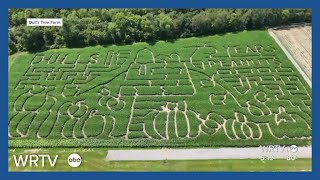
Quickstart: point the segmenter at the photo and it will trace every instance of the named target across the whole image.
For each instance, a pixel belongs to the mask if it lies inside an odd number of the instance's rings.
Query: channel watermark
[[[289,146],[285,145],[261,145],[260,147],[263,154],[266,154],[262,156],[261,156],[260,160],[266,161],[264,160],[274,160],[277,155],[277,154],[282,153],[286,154],[286,159],[291,161],[297,159],[297,156],[294,154],[296,153],[300,150],[299,149],[297,145],[293,145]]]
[[[75,153],[73,154],[71,154],[68,158],[68,164],[72,167],[77,167],[81,165],[81,160],[82,162],[81,156]]]
[[[15,164],[16,167],[55,167],[59,158],[59,155],[41,154],[26,154],[24,155],[20,154],[18,155],[14,154],[13,156],[13,160]],[[74,154],[69,155],[67,159],[67,163],[70,164],[68,165],[74,168],[80,166],[82,161],[81,157],[79,154],[73,153]],[[66,162],[65,159],[64,162]]]
[[[59,18],[27,18],[26,25],[29,26],[63,26],[63,19]]]

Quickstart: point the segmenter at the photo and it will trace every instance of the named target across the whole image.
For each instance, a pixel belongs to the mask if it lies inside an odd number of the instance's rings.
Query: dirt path
[[[208,148],[190,149],[161,149],[139,150],[109,150],[106,159],[109,161],[120,161],[143,160],[192,160],[215,159],[259,159],[264,156],[273,156],[274,159],[285,159],[289,156],[295,156],[298,158],[312,158],[312,147],[310,146],[308,147],[299,147],[297,152],[294,153],[290,151],[289,147],[284,148],[280,147],[277,152],[269,152],[263,151],[261,147],[239,148],[220,148],[212,149]]]
[[[312,72],[312,26],[290,26],[288,27],[283,27],[275,29],[269,29],[269,33],[275,40],[279,45],[288,57],[296,67],[310,86],[311,88]]]

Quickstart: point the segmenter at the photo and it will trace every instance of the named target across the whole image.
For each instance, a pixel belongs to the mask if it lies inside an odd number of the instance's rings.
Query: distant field
[[[306,145],[311,144],[311,123],[312,101],[311,89],[275,42],[266,31],[251,31],[234,34],[196,38],[180,39],[174,42],[159,42],[153,45],[144,43],[122,46],[94,47],[78,49],[63,49],[34,54],[23,54],[15,58],[9,70],[9,147],[177,147],[188,147],[257,146],[263,144],[287,144]]]
[[[290,53],[308,77],[310,79],[312,79],[312,28],[313,27],[305,25],[307,26],[292,26],[284,27],[276,29],[272,29],[272,32],[278,37],[281,42]]]
[[[232,159],[228,160],[195,160],[163,161],[108,161],[105,159],[107,154],[108,149],[100,148],[81,149],[79,148],[52,148],[36,150],[23,149],[17,148],[19,149],[10,149],[8,153],[9,157],[9,171],[69,171],[67,172],[76,171],[153,171],[203,171],[275,171],[311,171],[312,167],[312,163],[311,159],[298,159],[294,161],[288,161],[283,159],[268,161],[262,161],[258,159],[250,159],[236,160]],[[49,154],[52,158],[56,155],[60,155],[54,168],[47,164],[43,167],[16,167],[13,158],[13,154],[17,155],[44,154]],[[68,165],[67,160],[68,157],[73,151],[81,155],[82,161],[81,165],[77,168],[73,168]]]

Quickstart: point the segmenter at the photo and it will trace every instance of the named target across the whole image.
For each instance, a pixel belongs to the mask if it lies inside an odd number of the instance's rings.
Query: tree
[[[143,16],[141,19],[141,23],[140,24],[142,31],[142,37],[141,41],[153,41],[155,39],[154,32],[152,24],[150,20],[147,16]]]
[[[160,16],[156,16],[155,19],[154,26],[154,30],[157,35],[158,38],[159,36],[159,39],[168,39],[173,38],[173,36],[174,28],[172,19],[167,15],[163,13],[162,13],[158,15]]]
[[[283,11],[282,9],[281,15],[282,23],[287,24],[289,22],[290,12],[288,9],[284,9]]]
[[[80,20],[77,20],[79,19],[73,16],[75,15],[69,15],[68,18],[69,16],[68,20],[66,20],[63,26],[63,38],[65,41],[66,47],[82,47],[85,45],[84,40],[83,34],[82,32],[85,28],[87,26],[84,21]]]
[[[202,35],[207,34],[210,28],[210,20],[207,15],[204,11],[196,15],[192,18],[192,22],[191,23],[193,34],[197,34]]]
[[[310,9],[142,9],[137,9],[9,9],[9,53],[29,50],[33,51],[64,47],[79,47],[99,45],[118,44],[127,44],[144,41],[153,42],[157,40],[173,40],[177,38],[184,37],[207,35],[213,35],[219,33],[232,32],[244,30],[259,29],[294,23],[311,23],[312,14]],[[35,28],[25,26],[26,18],[33,18],[49,17],[54,18],[64,18],[64,23],[63,27],[39,27]],[[32,37],[36,39],[27,39]]]
[[[25,33],[22,37],[23,41],[23,45],[25,46],[26,50],[31,52],[35,52],[43,50],[45,50],[45,44],[44,35],[42,31],[37,28],[33,28],[29,29],[28,27],[26,34]]]

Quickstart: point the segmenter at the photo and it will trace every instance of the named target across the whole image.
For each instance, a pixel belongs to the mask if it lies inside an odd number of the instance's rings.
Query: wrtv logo
[[[49,166],[54,167],[58,159],[58,155],[56,155],[52,157],[49,155],[36,155],[30,154],[32,155],[13,155],[13,157],[16,167],[24,167],[28,166],[33,167],[37,167],[41,166],[42,167]]]
[[[298,150],[298,146],[294,145],[289,146],[283,145],[261,145],[260,147],[262,151],[263,152],[276,153],[280,153],[289,152],[296,153]]]

